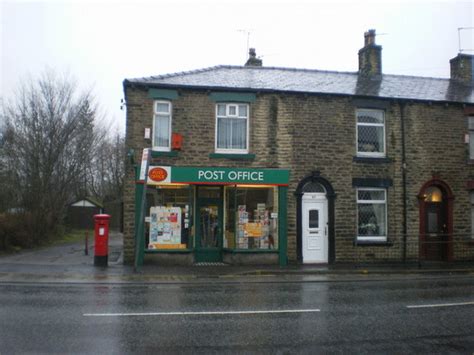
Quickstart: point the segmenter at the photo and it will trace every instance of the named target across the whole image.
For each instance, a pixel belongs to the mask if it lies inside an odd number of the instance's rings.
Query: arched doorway
[[[319,175],[319,172],[314,172],[309,176],[300,181],[295,194],[297,198],[297,252],[298,260],[303,263],[324,263],[333,262],[335,258],[334,225],[334,202],[335,196],[334,191],[330,183]]]
[[[430,261],[449,261],[452,257],[452,248],[451,244],[453,227],[452,208],[454,198],[451,190],[447,184],[438,179],[432,179],[423,185],[418,196],[419,202],[420,224],[419,230],[420,232],[420,259]]]

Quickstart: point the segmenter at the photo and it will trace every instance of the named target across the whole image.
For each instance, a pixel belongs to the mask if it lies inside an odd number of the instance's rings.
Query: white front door
[[[328,263],[328,247],[327,214],[327,201],[325,194],[313,193],[304,193],[302,200],[302,249],[303,263]]]

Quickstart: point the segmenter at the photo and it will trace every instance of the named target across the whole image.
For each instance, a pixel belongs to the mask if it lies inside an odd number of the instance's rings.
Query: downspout
[[[403,215],[403,225],[402,229],[403,237],[403,262],[406,262],[407,254],[407,177],[406,154],[405,126],[405,114],[406,102],[399,101],[400,112],[401,126],[401,132],[402,154],[402,181]]]

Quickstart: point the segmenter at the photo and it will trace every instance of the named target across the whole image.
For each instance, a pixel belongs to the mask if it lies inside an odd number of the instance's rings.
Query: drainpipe
[[[403,237],[403,262],[406,263],[407,253],[407,177],[406,154],[405,126],[405,114],[406,102],[399,101],[400,114],[401,122],[401,132],[402,154],[402,178],[403,212],[403,231],[402,229]]]

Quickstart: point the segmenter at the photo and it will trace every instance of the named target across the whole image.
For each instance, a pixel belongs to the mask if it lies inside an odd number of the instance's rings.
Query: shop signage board
[[[171,167],[161,167],[151,166],[149,169],[148,177],[148,181],[150,181],[162,183],[170,183],[171,181]]]
[[[146,174],[148,162],[150,154],[150,149],[148,148],[144,148],[143,150],[139,178],[140,181],[145,181]]]
[[[289,182],[289,170],[281,169],[264,169],[209,167],[178,167],[150,166],[147,183],[153,185],[168,183],[205,184],[235,184],[270,185],[287,186]]]

